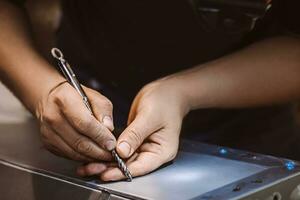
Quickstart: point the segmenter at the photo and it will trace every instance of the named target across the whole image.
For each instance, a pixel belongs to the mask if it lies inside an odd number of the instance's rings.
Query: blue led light
[[[285,163],[285,167],[289,170],[293,170],[295,167],[295,163],[292,161],[288,161]]]
[[[223,148],[222,147],[219,151],[219,153],[223,155],[228,153],[227,149]]]

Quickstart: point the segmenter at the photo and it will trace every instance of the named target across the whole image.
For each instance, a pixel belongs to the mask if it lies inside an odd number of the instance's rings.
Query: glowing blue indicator
[[[221,148],[219,151],[219,153],[224,155],[228,153],[228,152],[225,148]]]
[[[292,161],[288,161],[285,163],[285,167],[289,170],[293,170],[295,167],[295,163]]]

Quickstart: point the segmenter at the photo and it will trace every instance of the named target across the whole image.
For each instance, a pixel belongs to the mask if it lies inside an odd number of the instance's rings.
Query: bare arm
[[[29,30],[29,24],[27,16],[23,10],[5,1],[0,1],[0,57],[0,77],[9,88],[14,92],[16,96],[20,98],[25,105],[31,112],[35,112],[35,106],[40,98],[40,96],[47,92],[57,84],[63,80],[61,76],[49,64],[49,63],[40,56],[35,49]]]
[[[0,1],[0,77],[4,82],[35,116],[39,119],[42,138],[47,148],[53,152],[67,157],[72,159],[88,161],[95,160],[111,160],[111,154],[106,150],[113,150],[116,140],[110,131],[113,129],[112,114],[112,105],[109,100],[97,92],[85,87],[86,92],[89,97],[95,117],[93,117],[84,105],[80,96],[69,84],[59,84],[66,80],[36,51],[30,34],[28,21],[25,12],[7,1]]]
[[[300,39],[289,37],[278,37],[259,42],[233,54],[181,73],[174,75],[166,79],[177,86],[182,93],[184,97],[188,102],[189,109],[204,108],[208,108],[212,107],[219,108],[232,108],[267,105],[281,103],[292,101],[300,98]]]

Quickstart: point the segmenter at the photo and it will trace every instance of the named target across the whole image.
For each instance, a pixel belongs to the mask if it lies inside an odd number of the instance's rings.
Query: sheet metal
[[[148,175],[136,178],[131,182],[102,183],[96,177],[83,179],[75,175],[75,170],[79,163],[55,156],[47,151],[40,142],[37,127],[34,122],[22,124],[4,124],[0,125],[0,162],[3,166],[0,175],[5,177],[4,171],[9,171],[7,167],[12,168],[26,172],[34,177],[42,177],[53,181],[66,183],[91,192],[96,191],[96,195],[107,193],[113,199],[119,198],[130,199],[161,199],[165,200],[202,199],[240,199],[252,195],[277,183],[281,180],[288,180],[299,176],[299,166],[297,162],[279,158],[235,150],[227,148],[208,145],[190,141],[183,141],[178,155],[174,162]],[[288,169],[286,164],[290,162],[293,164],[293,169]],[[38,190],[37,184],[33,181],[40,178],[36,178],[32,180],[32,185]],[[289,188],[291,191],[295,186]]]

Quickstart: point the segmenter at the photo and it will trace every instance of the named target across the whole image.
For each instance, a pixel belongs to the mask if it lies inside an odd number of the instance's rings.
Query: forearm
[[[178,90],[182,93],[190,109],[203,108],[232,108],[267,105],[291,101],[300,98],[300,40],[286,37],[275,38],[259,42],[233,54],[203,65],[171,76],[166,78],[175,85]]]
[[[5,1],[0,1],[0,78],[15,94],[15,95],[21,99],[27,108],[34,112],[34,108],[36,103],[43,92],[47,92],[63,78],[51,67],[49,63],[40,56],[35,49],[28,27],[28,21],[26,21],[27,17],[22,10]]]

